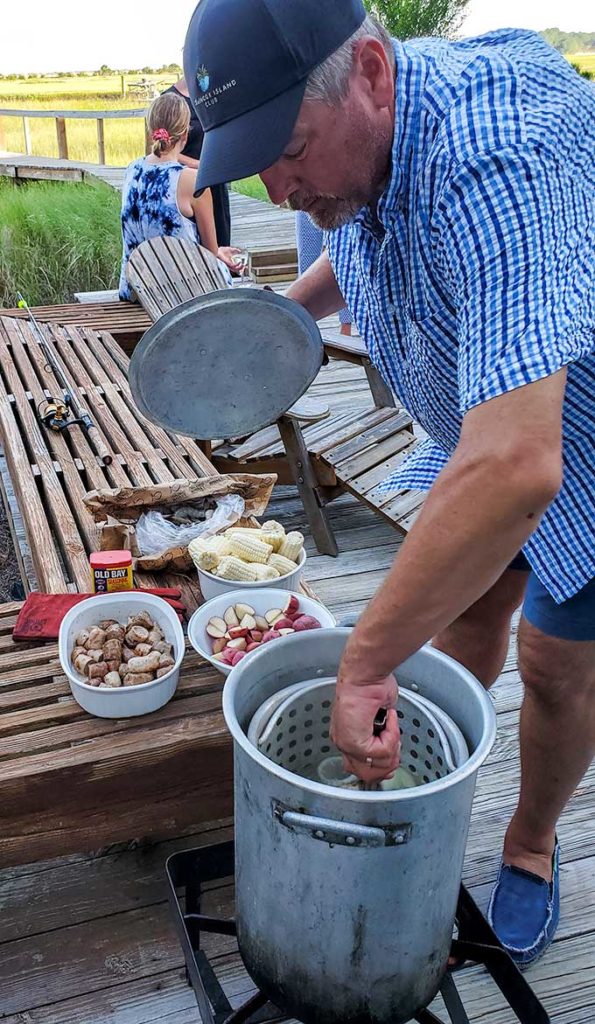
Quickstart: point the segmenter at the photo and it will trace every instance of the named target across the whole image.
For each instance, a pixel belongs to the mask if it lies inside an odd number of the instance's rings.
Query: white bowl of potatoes
[[[161,598],[147,593],[122,592],[94,596],[75,605],[62,620],[58,641],[60,661],[74,697],[84,709],[95,716],[109,718],[124,718],[150,713],[165,705],[175,693],[185,648],[185,638],[176,612]]]
[[[250,590],[268,588],[298,591],[306,559],[303,535],[296,531],[286,533],[282,525],[274,521],[270,521],[257,528],[244,528],[232,527],[222,533],[209,538],[197,538],[189,544],[188,550],[196,567],[203,596],[206,601],[236,590]]]
[[[330,628],[336,625],[335,617],[324,605],[300,593],[289,592],[284,589],[259,588],[250,590],[235,590],[208,601],[195,611],[188,625],[188,639],[196,651],[223,675],[228,675],[238,662],[268,642],[281,642],[283,637],[298,632],[321,628]]]

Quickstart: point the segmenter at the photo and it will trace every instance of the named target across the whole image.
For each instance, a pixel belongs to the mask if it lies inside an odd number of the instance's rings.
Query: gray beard
[[[338,199],[333,199],[321,196],[314,207],[309,207],[306,211],[315,225],[325,231],[335,230],[354,220],[357,214],[364,204],[356,200]],[[295,211],[305,209],[290,196],[285,205]]]

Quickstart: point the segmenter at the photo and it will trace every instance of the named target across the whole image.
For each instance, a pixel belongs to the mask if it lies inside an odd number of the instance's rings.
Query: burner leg
[[[415,1016],[414,1019],[418,1024],[442,1024],[444,1023],[430,1011],[425,1009]]]
[[[252,1016],[266,1005],[268,1001],[266,997],[262,993],[258,991],[244,1004],[236,1010],[232,1012],[230,1016],[225,1019],[224,1024],[247,1024]]]
[[[462,884],[460,892],[457,916],[460,937],[452,942],[451,954],[454,958],[463,962],[467,960],[483,964],[487,969],[521,1024],[551,1024],[551,1020],[545,1009],[512,959],[501,944],[487,921],[483,916],[466,888]]]
[[[451,1024],[470,1024],[470,1022],[451,974],[447,974],[444,979],[440,991],[450,1018]]]

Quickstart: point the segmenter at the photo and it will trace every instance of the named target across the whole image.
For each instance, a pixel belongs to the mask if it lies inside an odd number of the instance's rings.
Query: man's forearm
[[[346,649],[341,674],[351,682],[370,682],[383,677],[454,620],[492,586],[537,526],[549,501],[523,496],[522,484],[517,488],[489,465],[457,463],[456,455],[437,480],[416,523],[397,558],[386,581],[363,615]]]
[[[345,307],[345,302],[339,288],[327,255],[323,253],[301,277],[291,285],[285,296],[299,302],[317,321],[336,312]]]

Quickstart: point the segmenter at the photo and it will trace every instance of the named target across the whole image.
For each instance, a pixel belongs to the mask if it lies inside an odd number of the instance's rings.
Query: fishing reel
[[[42,402],[38,405],[37,414],[39,420],[45,427],[54,431],[59,432],[72,425],[71,414],[68,400],[50,398],[46,401]]]

